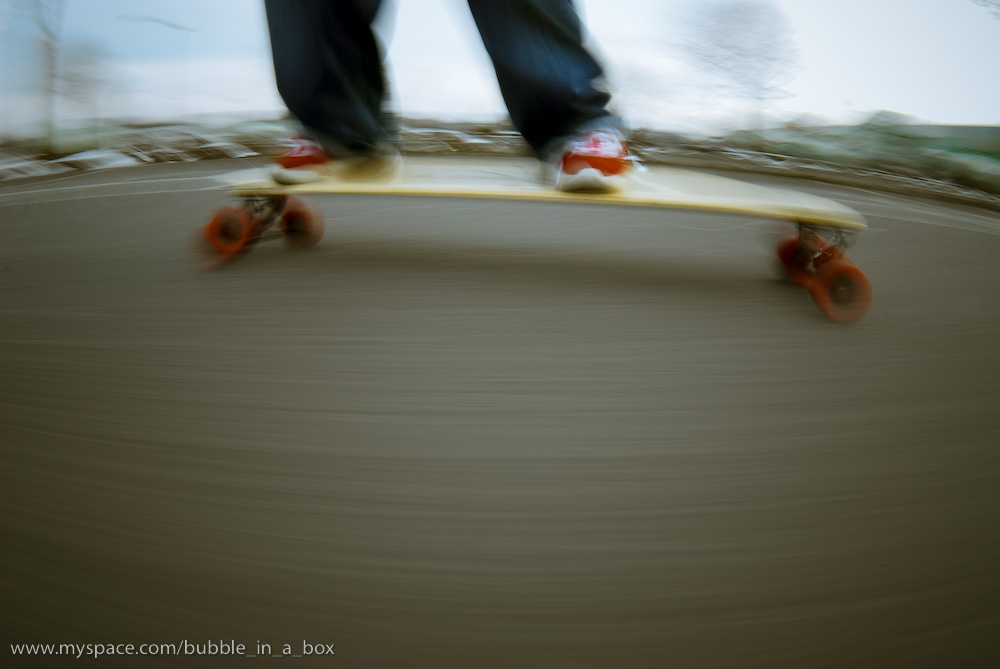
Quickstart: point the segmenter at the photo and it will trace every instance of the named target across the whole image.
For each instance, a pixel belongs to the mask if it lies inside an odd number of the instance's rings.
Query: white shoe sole
[[[272,170],[271,175],[272,179],[277,183],[285,185],[295,185],[313,182],[332,175],[333,174],[329,169],[316,167],[316,168],[311,167],[287,168],[277,167]]]
[[[398,175],[402,166],[402,155],[397,151],[393,150],[369,156],[359,156],[331,162],[327,164],[294,168],[275,167],[271,174],[273,181],[285,185],[295,185],[308,183],[327,178],[334,178],[346,181],[389,181]]]
[[[575,174],[560,173],[556,180],[556,189],[564,192],[581,193],[613,193],[622,190],[624,178],[620,175],[608,176],[595,168],[586,168]]]

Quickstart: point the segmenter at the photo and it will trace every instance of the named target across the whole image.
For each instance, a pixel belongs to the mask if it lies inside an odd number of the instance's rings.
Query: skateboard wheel
[[[288,245],[295,248],[304,248],[313,246],[322,238],[325,226],[321,215],[316,211],[297,198],[289,197],[282,212],[280,225]]]
[[[783,241],[778,245],[777,253],[780,264],[779,268],[786,280],[795,283],[805,283],[811,275],[813,258],[816,252],[802,237],[794,236]]]
[[[233,256],[239,254],[254,243],[259,235],[259,225],[247,211],[234,207],[224,207],[219,209],[204,229],[205,237],[210,246],[216,253],[228,256]]]
[[[803,270],[808,267],[812,259],[811,250],[804,244],[802,239],[798,235],[784,240],[779,245],[777,250],[778,256],[786,268]]]
[[[857,267],[844,259],[835,259],[827,262],[818,269],[809,286],[810,293],[821,310],[834,321],[844,323],[856,322],[868,312],[872,299],[872,289],[866,275]]]

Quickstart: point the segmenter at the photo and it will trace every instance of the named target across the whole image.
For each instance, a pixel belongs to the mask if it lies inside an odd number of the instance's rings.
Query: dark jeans
[[[381,106],[387,94],[380,50],[371,28],[382,0],[265,0],[278,90],[292,114],[333,154],[366,153],[394,132]],[[546,149],[557,139],[584,129],[620,125],[606,109],[611,95],[594,85],[603,77],[602,68],[582,45],[582,25],[571,0],[469,0],[469,5],[496,73],[512,122],[539,157],[545,157]]]

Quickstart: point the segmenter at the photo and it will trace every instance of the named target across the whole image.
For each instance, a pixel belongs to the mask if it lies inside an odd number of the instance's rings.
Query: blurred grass
[[[869,172],[940,182],[1000,197],[1000,127],[919,125],[899,113],[879,112],[857,126],[835,126],[789,123],[774,129],[735,132],[721,137],[693,137],[644,129],[633,129],[629,139],[635,153],[648,162],[677,162],[692,157],[744,170],[767,163],[792,171],[808,160],[822,171]],[[121,153],[143,162],[170,162],[269,154],[296,129],[287,119],[162,125],[132,125],[103,121],[60,126],[54,152],[46,151],[47,140],[32,137],[0,141],[0,152],[40,161],[60,160],[78,153],[99,149]],[[403,151],[413,153],[490,153],[528,155],[527,147],[508,123],[450,123],[427,119],[401,119]]]

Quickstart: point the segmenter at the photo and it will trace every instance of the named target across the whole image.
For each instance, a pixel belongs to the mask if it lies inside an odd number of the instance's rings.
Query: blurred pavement
[[[327,236],[315,249],[299,252],[268,243],[223,271],[201,272],[186,253],[191,235],[225,199],[206,178],[234,165],[221,160],[9,182],[0,186],[0,528],[3,666],[68,666],[72,659],[14,657],[9,643],[236,641],[247,644],[336,644],[336,657],[295,660],[295,666],[394,667],[995,667],[1000,509],[1000,291],[1000,214],[967,207],[774,177],[744,177],[840,199],[868,216],[872,227],[850,253],[875,285],[873,310],[853,327],[829,323],[804,291],[774,280],[771,248],[781,232],[769,223],[715,214],[522,202],[374,197],[313,197],[326,216]],[[244,658],[105,657],[99,666],[244,666]]]

